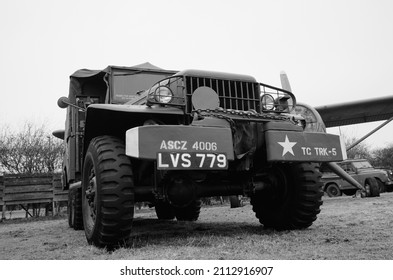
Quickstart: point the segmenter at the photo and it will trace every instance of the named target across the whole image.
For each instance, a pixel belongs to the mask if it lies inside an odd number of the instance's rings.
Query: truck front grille
[[[228,80],[215,79],[211,78],[194,77],[186,76],[186,101],[187,113],[190,113],[194,108],[192,107],[191,98],[193,92],[198,88],[204,86],[212,88],[219,96],[219,103],[221,108],[245,111],[254,110],[260,113],[260,93],[259,84],[251,82]]]

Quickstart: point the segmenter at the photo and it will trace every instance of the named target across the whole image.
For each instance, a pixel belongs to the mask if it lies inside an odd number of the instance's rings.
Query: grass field
[[[76,231],[68,227],[66,217],[7,220],[0,224],[0,258],[4,260],[57,259],[65,260],[128,259],[183,260],[192,259],[205,260],[209,259],[220,260],[240,259],[297,260],[325,259],[336,260],[393,260],[393,193],[383,193],[381,197],[369,198],[354,198],[347,196],[336,198],[323,197],[322,210],[316,222],[309,229],[289,231],[276,231],[264,229],[255,217],[250,205],[246,203],[244,207],[232,209],[228,205],[206,206],[202,208],[198,222],[160,221],[156,218],[154,209],[143,209],[136,212],[132,236],[128,246],[111,252],[87,245],[83,231]]]

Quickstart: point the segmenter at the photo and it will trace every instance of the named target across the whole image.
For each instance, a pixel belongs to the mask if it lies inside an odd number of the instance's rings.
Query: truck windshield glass
[[[358,162],[353,162],[353,165],[358,169],[364,169],[373,168],[371,164],[367,161],[362,161]]]
[[[131,73],[120,72],[116,72],[112,74],[112,82],[111,97],[112,103],[123,104],[130,101],[139,99],[138,93],[144,90],[148,89],[158,81],[165,78],[169,75],[165,73],[152,73],[139,71]]]

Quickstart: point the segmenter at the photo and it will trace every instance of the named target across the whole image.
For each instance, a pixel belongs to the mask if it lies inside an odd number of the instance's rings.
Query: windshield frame
[[[169,77],[175,74],[175,71],[135,68],[112,67],[105,79],[108,85],[109,95],[108,93],[109,98],[108,103],[115,104],[122,104],[131,103],[140,99],[141,98],[140,94],[144,91],[147,90],[158,81]],[[135,76],[134,80],[130,79],[130,81],[120,81],[121,77],[130,77]],[[120,92],[123,90],[127,90],[127,92]]]

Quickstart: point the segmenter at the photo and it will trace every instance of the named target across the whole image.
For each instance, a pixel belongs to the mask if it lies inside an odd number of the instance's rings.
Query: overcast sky
[[[347,1],[343,0],[313,1],[282,0],[234,1],[225,0],[161,1],[146,0],[128,1],[113,0],[109,1],[0,0],[0,79],[1,85],[0,124],[18,128],[28,121],[46,125],[50,130],[64,127],[65,111],[57,107],[56,102],[60,96],[68,95],[69,76],[79,68],[102,69],[109,65],[129,66],[149,62],[164,69],[179,70],[191,68],[248,74],[254,76],[258,81],[280,87],[279,73],[283,70],[287,73],[294,93],[299,101],[316,106],[389,95],[393,95],[393,0]],[[393,142],[393,124],[389,124],[380,132],[369,139],[366,143],[382,146]],[[361,136],[379,123],[342,127],[341,131],[349,136]]]

